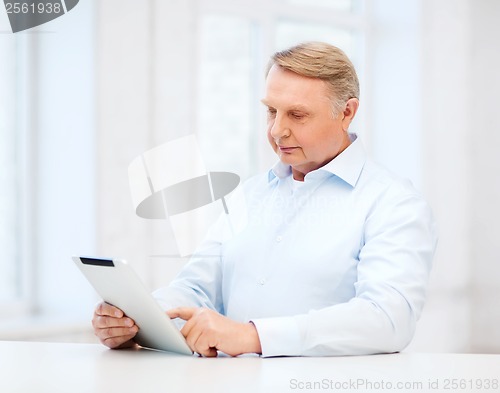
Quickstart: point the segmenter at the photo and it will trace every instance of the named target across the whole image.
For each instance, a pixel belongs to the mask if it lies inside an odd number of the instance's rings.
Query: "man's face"
[[[344,112],[334,117],[332,111],[332,102],[325,82],[319,79],[302,76],[274,65],[269,72],[266,83],[266,94],[262,102],[268,107],[267,133],[270,144],[282,162],[291,165],[295,180],[303,180],[305,174],[322,166],[330,161],[349,145],[350,141],[346,131],[355,112],[350,116]]]

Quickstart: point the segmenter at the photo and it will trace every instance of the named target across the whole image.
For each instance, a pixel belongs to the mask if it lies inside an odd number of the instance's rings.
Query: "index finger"
[[[187,321],[191,318],[196,311],[198,309],[195,307],[180,307],[172,309],[166,311],[167,314],[171,319],[176,318],[180,318]]]
[[[122,310],[110,304],[105,302],[102,302],[97,306],[95,311],[97,315],[104,316],[109,316],[119,318],[123,317],[124,314]]]

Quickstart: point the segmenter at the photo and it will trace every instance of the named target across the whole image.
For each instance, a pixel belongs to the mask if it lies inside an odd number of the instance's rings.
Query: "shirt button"
[[[262,278],[259,280],[259,284],[262,285],[264,285],[266,281],[264,280],[266,279]]]
[[[277,236],[276,240],[277,242],[281,242],[282,240],[282,236]]]

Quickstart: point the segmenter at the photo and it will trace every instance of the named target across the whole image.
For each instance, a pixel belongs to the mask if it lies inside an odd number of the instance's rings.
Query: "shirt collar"
[[[357,135],[353,133],[349,135],[351,143],[346,149],[332,160],[323,166],[307,174],[304,179],[328,176],[332,174],[342,179],[353,187],[356,185],[366,160],[366,154],[362,144]],[[292,173],[291,166],[278,161],[269,171],[268,176],[268,182],[270,182],[276,177],[282,179],[287,177]]]

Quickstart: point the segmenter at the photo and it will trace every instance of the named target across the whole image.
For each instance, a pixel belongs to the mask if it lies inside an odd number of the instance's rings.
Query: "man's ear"
[[[350,124],[354,118],[359,106],[359,100],[356,98],[352,98],[347,101],[345,108],[343,112],[342,126],[343,130],[347,132],[348,128],[349,128]]]

